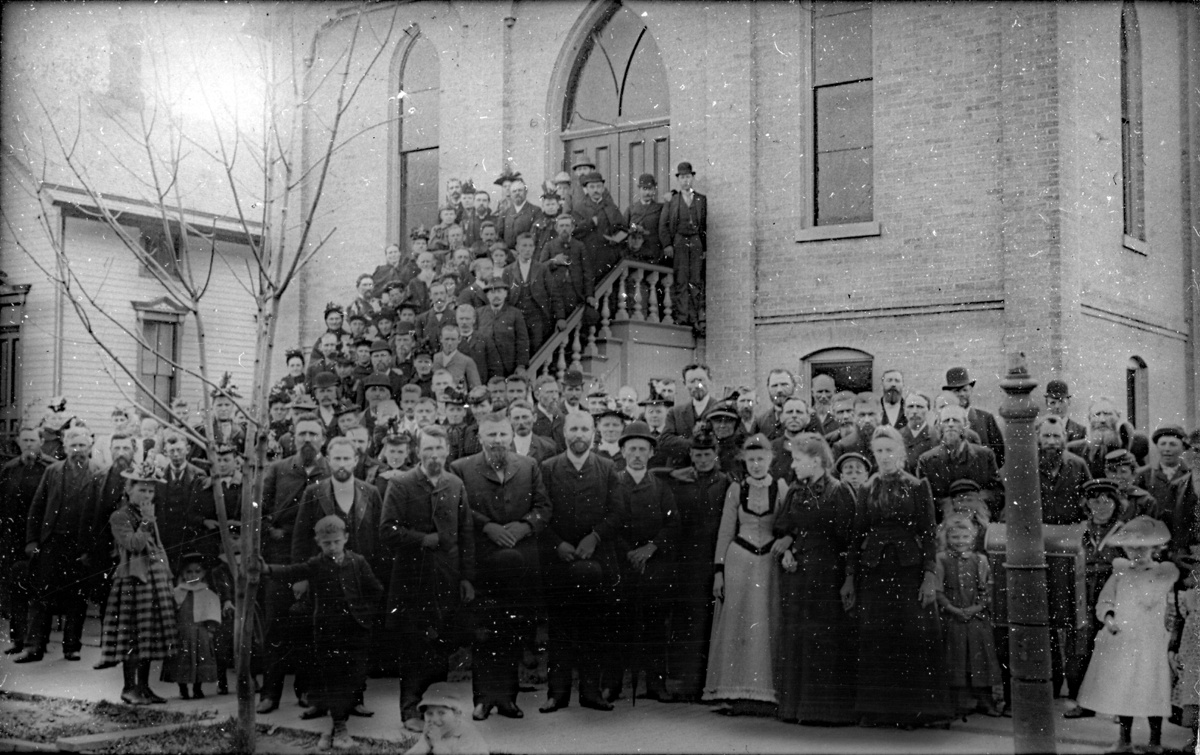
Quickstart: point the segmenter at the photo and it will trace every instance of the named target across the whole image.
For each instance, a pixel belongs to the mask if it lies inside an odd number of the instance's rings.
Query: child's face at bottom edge
[[[447,706],[437,705],[428,705],[423,710],[423,717],[426,724],[446,730],[451,730],[457,727],[459,716],[457,712]]]

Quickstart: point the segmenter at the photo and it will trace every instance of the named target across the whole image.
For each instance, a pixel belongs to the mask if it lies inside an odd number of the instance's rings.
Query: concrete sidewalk
[[[920,730],[907,732],[891,729],[803,727],[763,718],[731,718],[719,715],[709,706],[639,701],[635,708],[622,699],[613,712],[598,712],[573,706],[547,716],[537,712],[545,697],[545,689],[520,695],[519,702],[527,717],[518,721],[495,716],[477,725],[493,753],[626,753],[630,752],[709,753],[755,752],[760,753],[826,752],[831,753],[1011,753],[1012,719],[971,716],[966,723],[957,722],[948,730]],[[81,662],[64,661],[56,632],[43,662],[15,666],[5,656],[0,671],[0,689],[95,701],[118,701],[121,684],[120,669],[92,670],[99,657],[99,625],[95,619],[88,620]],[[400,731],[397,679],[373,679],[368,682],[366,705],[376,716],[350,719],[350,733],[358,736],[396,740]],[[1055,721],[1060,753],[1100,753],[1110,748],[1116,738],[1116,724],[1099,718]],[[210,709],[223,716],[236,713],[235,695],[217,696],[214,684],[204,700],[179,700],[176,685],[153,681],[154,690],[168,699],[170,708],[187,711]],[[320,732],[329,726],[328,719],[303,722],[288,683],[280,710],[258,718],[262,723]],[[1189,739],[1186,730],[1168,723],[1164,725],[1164,745],[1179,748]],[[1145,743],[1148,737],[1145,720],[1135,722],[1134,743]],[[8,638],[6,625],[0,637]],[[157,663],[151,675],[157,680]]]

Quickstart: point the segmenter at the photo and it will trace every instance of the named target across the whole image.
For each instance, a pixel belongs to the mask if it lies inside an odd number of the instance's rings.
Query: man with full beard
[[[1065,422],[1052,414],[1041,418],[1038,428],[1038,467],[1041,492],[1043,524],[1072,524],[1086,520],[1087,512],[1080,504],[1082,485],[1092,478],[1087,465],[1081,458],[1067,450]]]
[[[953,367],[946,372],[946,382],[942,390],[954,393],[960,406],[968,410],[968,426],[978,434],[981,444],[991,449],[995,456],[997,465],[1003,468],[1005,456],[1004,439],[993,415],[987,411],[971,406],[972,394],[976,381],[970,378],[966,367]]]
[[[875,430],[880,425],[881,405],[878,397],[875,393],[866,392],[856,395],[853,405],[854,429],[832,445],[833,456],[836,460],[846,453],[859,453],[870,461],[871,467],[869,471],[873,473],[876,468],[873,452],[871,451],[870,442]]]
[[[996,520],[1003,506],[1003,495],[993,454],[990,449],[968,442],[965,436],[967,413],[961,406],[947,406],[941,410],[939,427],[941,434],[940,443],[922,455],[918,460],[916,476],[928,480],[936,507],[943,510],[952,503],[951,484],[958,480],[967,478],[980,486],[992,520]]]
[[[308,486],[331,477],[330,467],[320,450],[325,442],[324,426],[318,415],[307,413],[297,417],[293,426],[294,442],[297,450],[294,455],[271,463],[265,471],[263,487],[263,558],[268,563],[286,563],[290,561],[294,529],[302,496]],[[307,584],[297,583],[295,589],[284,580],[267,578],[264,587],[265,619],[265,674],[257,713],[264,714],[277,710],[282,694],[284,677],[290,665],[294,665],[304,645],[309,619],[290,615],[289,609],[305,592]],[[296,690],[299,698],[304,691],[306,683],[302,667],[297,669]]]
[[[433,424],[422,427],[418,434],[418,467],[401,474],[389,484],[382,511],[380,543],[395,555],[387,602],[388,628],[400,630],[400,707],[405,729],[418,732],[424,727],[418,707],[422,696],[431,684],[447,679],[449,657],[459,644],[457,619],[461,606],[474,601],[474,522],[463,481],[445,469],[449,448],[445,429]]]
[[[1114,402],[1110,398],[1102,397],[1091,402],[1088,411],[1088,435],[1085,439],[1068,444],[1067,449],[1085,460],[1093,478],[1104,477],[1105,456],[1112,451],[1122,449],[1130,451],[1134,456],[1139,466],[1144,465],[1149,449],[1149,440],[1145,434],[1137,431],[1129,424],[1121,420],[1121,415]]]
[[[519,686],[518,672],[525,640],[532,636],[540,597],[539,580],[540,572],[537,536],[551,519],[551,510],[538,461],[512,451],[513,429],[509,419],[499,412],[478,417],[481,452],[454,462],[450,468],[471,492],[474,503],[472,510],[479,593],[479,614],[487,635],[476,638],[473,659],[474,720],[485,720],[495,707],[501,716],[520,719],[524,715],[516,702]],[[522,411],[532,419],[532,413],[522,400]]]
[[[881,380],[883,391],[881,402],[881,420],[883,424],[899,429],[906,425],[907,420],[903,395],[904,389],[904,381],[902,371],[895,369],[889,369],[883,373]]]
[[[376,545],[382,504],[378,490],[372,485],[355,478],[354,473],[358,458],[354,442],[345,436],[329,440],[326,457],[331,476],[311,484],[304,490],[298,509],[292,534],[290,563],[301,563],[320,553],[315,538],[316,523],[327,516],[336,516],[344,521],[347,540],[345,547],[365,557],[374,572],[378,566]],[[369,716],[374,713],[366,710],[363,704],[364,688],[356,691],[355,705],[350,709],[350,715]],[[301,716],[307,719],[322,717],[327,711],[314,706]],[[308,588],[307,580],[293,584],[293,589],[303,594]]]
[[[612,710],[612,704],[601,698],[600,677],[602,659],[599,649],[611,634],[611,606],[619,568],[614,542],[629,515],[628,497],[620,483],[613,463],[591,452],[595,430],[593,418],[580,410],[567,413],[563,430],[567,451],[542,463],[542,472],[554,515],[541,536],[547,557],[543,565],[549,622],[549,684],[546,704],[539,709],[543,713],[551,713],[569,705],[573,670],[579,670],[580,706],[605,711]]]
[[[111,466],[106,471],[101,487],[99,500],[91,525],[93,541],[89,594],[100,606],[102,618],[106,608],[110,582],[108,576],[117,563],[113,550],[112,530],[108,520],[121,505],[125,495],[127,481],[121,474],[132,467],[134,456],[134,438],[119,431],[111,436],[110,445]]]

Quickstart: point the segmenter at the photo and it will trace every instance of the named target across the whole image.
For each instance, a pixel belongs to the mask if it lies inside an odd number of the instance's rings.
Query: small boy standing
[[[418,707],[422,714],[424,722],[424,729],[421,736],[404,755],[488,755],[489,751],[486,743],[466,714],[466,706],[461,695],[457,694],[453,684],[438,681],[427,688]]]
[[[318,745],[319,750],[353,748],[354,744],[346,729],[346,721],[356,701],[356,693],[365,683],[369,664],[370,633],[382,596],[382,587],[363,556],[345,549],[347,539],[345,525],[339,517],[332,515],[319,519],[314,528],[316,542],[322,552],[301,563],[290,565],[264,564],[264,573],[293,581],[308,580],[314,601],[315,689],[309,694],[312,704],[329,710],[334,722],[331,732],[322,736]]]

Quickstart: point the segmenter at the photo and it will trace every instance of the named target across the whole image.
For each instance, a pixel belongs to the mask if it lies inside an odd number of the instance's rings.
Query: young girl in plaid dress
[[[156,484],[163,479],[152,461],[146,461],[121,474],[126,480],[126,500],[109,519],[119,560],[114,574],[102,628],[101,659],[103,668],[122,664],[124,680],[121,700],[135,705],[158,704],[167,702],[149,689],[150,663],[155,660],[166,661],[176,651],[178,644],[171,576],[156,524],[154,502]]]

